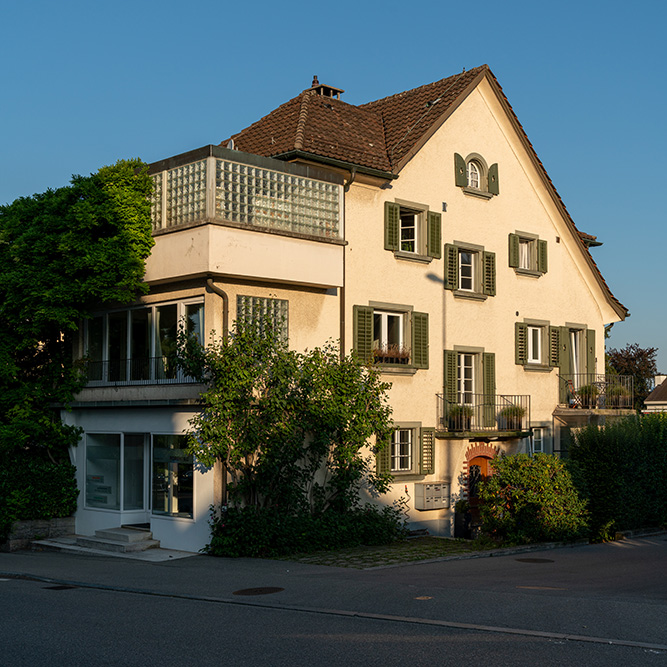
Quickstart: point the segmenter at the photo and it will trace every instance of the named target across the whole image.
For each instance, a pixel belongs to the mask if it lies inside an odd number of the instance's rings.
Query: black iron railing
[[[438,404],[438,422],[440,430],[455,432],[474,431],[472,432],[527,431],[530,427],[530,395],[506,395],[462,393],[451,397],[441,394],[437,394]]]
[[[186,375],[178,366],[174,358],[164,356],[162,357],[110,360],[106,361],[88,361],[85,366],[88,380],[88,386],[110,386],[133,385],[172,384],[194,383],[198,380]]]
[[[598,409],[613,409],[632,408],[634,399],[633,382],[633,377],[626,375],[582,374],[570,374],[568,375],[559,375],[560,389],[560,402],[571,408]]]

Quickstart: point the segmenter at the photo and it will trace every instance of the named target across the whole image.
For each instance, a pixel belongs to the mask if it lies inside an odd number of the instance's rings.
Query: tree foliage
[[[656,359],[658,348],[642,348],[636,343],[632,343],[619,350],[612,348],[607,353],[607,365],[612,372],[622,375],[629,375],[633,377],[635,404],[636,409],[641,411],[644,407],[644,401],[653,388],[653,379],[657,372]]]
[[[136,159],[105,167],[88,177],[74,176],[69,186],[22,198],[0,208],[0,432],[0,450],[26,449],[49,452],[53,457],[63,458],[67,446],[78,441],[77,429],[62,425],[53,404],[68,404],[83,382],[80,370],[72,360],[72,339],[81,321],[103,304],[132,301],[146,288],[143,283],[144,263],[152,246],[149,196],[153,185],[144,164]]]
[[[251,326],[234,330],[229,337],[204,349],[196,345],[182,332],[180,339],[181,363],[187,372],[208,383],[208,388],[201,396],[203,410],[190,421],[189,448],[198,460],[209,466],[220,459],[231,476],[230,495],[235,505],[277,508],[283,513],[304,512],[314,515],[330,509],[345,511],[357,506],[362,487],[371,495],[386,491],[391,476],[376,475],[373,458],[364,448],[374,436],[377,448],[388,446],[392,428],[386,394],[389,385],[381,381],[377,370],[364,364],[354,356],[341,357],[336,346],[329,344],[302,354],[288,350],[268,325],[261,330]]]
[[[493,474],[480,484],[481,513],[484,532],[503,541],[516,544],[546,541],[574,539],[587,533],[587,514],[585,503],[580,497],[570,475],[563,462],[555,457],[539,453],[532,457],[525,454],[498,458],[493,461]]]

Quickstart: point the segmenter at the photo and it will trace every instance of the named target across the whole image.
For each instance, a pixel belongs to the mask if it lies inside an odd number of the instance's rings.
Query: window
[[[499,194],[498,169],[498,164],[493,164],[488,168],[486,162],[482,156],[476,153],[471,153],[465,158],[456,152],[454,156],[455,178],[455,182],[456,186],[461,187],[465,193],[487,199]]]
[[[376,454],[377,473],[391,473],[395,476],[408,475],[426,475],[435,473],[435,429],[424,427],[418,422],[403,422],[396,425],[389,444]]]
[[[384,249],[393,251],[400,257],[407,258],[416,257],[423,258],[441,258],[441,213],[430,211],[424,206],[395,202],[385,202],[384,241]]]
[[[278,338],[284,342],[288,341],[288,301],[280,299],[237,295],[237,326],[257,328],[261,334],[267,326],[271,327]]]
[[[180,324],[202,344],[204,327],[204,304],[200,301],[175,303],[116,311],[94,317],[85,324],[85,347],[88,360],[88,382],[113,383],[143,383],[162,380],[187,381],[180,373],[175,363],[178,329]]]
[[[533,453],[544,453],[545,451],[544,443],[545,429],[541,427],[533,428]]]
[[[457,367],[457,404],[462,405],[472,405],[474,400],[475,380],[475,361],[476,355],[464,353],[459,353]]]
[[[412,429],[400,428],[395,430],[392,437],[391,450],[391,472],[411,472],[413,459],[412,446],[413,433]]]
[[[558,340],[554,333],[555,327],[550,327],[548,322],[534,320],[515,324],[515,360],[517,364],[535,368],[548,369],[557,364],[558,350]]]
[[[417,369],[428,368],[428,350],[429,346],[428,313],[413,312],[409,306],[393,306],[389,304],[374,304],[369,306],[353,306],[354,348],[358,356],[365,360],[371,360],[382,365],[399,365]]]
[[[483,247],[469,244],[456,243],[445,245],[445,289],[453,290],[457,296],[472,296],[476,298],[484,298],[488,296],[494,296],[496,292],[496,263],[495,253],[484,251]]]
[[[193,457],[187,453],[187,446],[186,435],[162,435],[154,434],[153,439],[153,453],[152,506],[153,514],[189,518],[193,518],[194,484],[194,472]]]
[[[536,236],[518,232],[509,236],[509,266],[514,268],[519,273],[539,276],[547,272],[548,265],[547,244],[546,240],[541,240]]]
[[[528,326],[528,350],[527,363],[542,364],[542,342],[543,328],[538,326]]]

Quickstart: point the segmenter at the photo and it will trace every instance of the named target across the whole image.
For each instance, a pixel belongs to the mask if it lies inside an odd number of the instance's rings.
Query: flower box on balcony
[[[447,415],[448,425],[450,431],[466,431],[470,430],[473,413],[472,407],[465,405],[450,405]]]
[[[392,364],[407,365],[410,361],[410,351],[406,348],[395,346],[391,346],[373,350],[373,356],[375,363],[382,364]]]
[[[499,430],[514,431],[522,431],[522,421],[525,414],[525,408],[519,405],[509,405],[502,409],[498,414],[498,424]]]

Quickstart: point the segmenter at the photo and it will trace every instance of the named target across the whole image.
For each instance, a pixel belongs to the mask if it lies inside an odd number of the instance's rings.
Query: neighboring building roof
[[[436,82],[358,106],[348,104],[337,98],[343,90],[319,84],[315,77],[312,86],[229,139],[223,141],[220,145],[259,155],[287,160],[299,159],[310,160],[393,179],[480,82],[486,78],[504,108],[554,199],[571,228],[592,270],[620,318],[624,319],[630,313],[613,295],[589,252],[591,246],[601,245],[594,236],[579,232],[497,80],[486,64]]]
[[[661,383],[661,384],[654,388],[652,392],[647,396],[644,402],[647,403],[667,403],[667,379]]]

